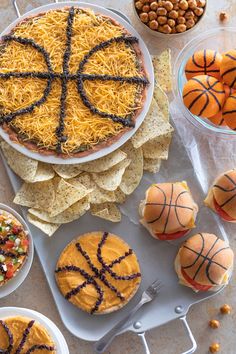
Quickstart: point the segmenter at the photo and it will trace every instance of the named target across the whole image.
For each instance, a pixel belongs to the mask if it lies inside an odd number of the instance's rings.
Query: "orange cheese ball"
[[[206,49],[207,50],[203,50],[195,52],[189,59],[185,67],[185,71],[186,77],[188,80],[195,76],[202,75],[202,74],[212,76],[220,80],[220,66],[222,59],[222,55],[214,50],[210,50]]]
[[[234,93],[228,97],[225,103],[223,110],[223,117],[227,126],[233,130],[236,130],[236,93]]]
[[[225,101],[225,93],[224,88],[222,83],[215,78],[211,76],[205,75],[202,75],[191,78],[185,85],[183,91],[183,101],[185,105],[189,110],[193,114],[207,118],[211,117],[215,115],[221,111]]]
[[[222,60],[220,66],[220,71],[221,77],[223,82],[228,85],[228,86],[236,89],[236,50],[231,50],[223,54]]]
[[[220,112],[213,116],[208,118],[208,120],[212,122],[214,124],[220,126],[226,126],[226,125],[225,121],[223,117],[223,114],[222,109]]]

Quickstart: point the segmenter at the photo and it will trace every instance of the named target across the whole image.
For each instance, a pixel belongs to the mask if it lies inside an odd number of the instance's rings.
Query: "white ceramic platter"
[[[0,287],[0,298],[2,298],[8,295],[14,291],[20,286],[27,276],[30,270],[32,263],[34,254],[34,250],[33,239],[30,230],[27,225],[26,223],[20,215],[14,210],[6,205],[0,203],[0,211],[5,211],[8,213],[12,214],[23,226],[24,230],[28,231],[28,237],[30,242],[29,245],[29,250],[27,260],[26,258],[25,263],[16,275],[4,285]]]
[[[10,317],[20,316],[27,317],[36,321],[45,327],[45,328],[51,337],[55,344],[57,352],[57,354],[69,354],[69,350],[66,342],[64,337],[61,332],[55,324],[49,319],[45,316],[40,313],[37,312],[29,309],[13,307],[2,307],[4,308],[0,308],[0,319],[3,320],[9,317]]]
[[[67,158],[65,159],[54,156],[40,154],[32,151],[23,146],[12,141],[2,128],[0,128],[0,136],[14,148],[23,154],[29,157],[43,162],[57,164],[76,164],[91,161],[102,157],[116,150],[132,137],[132,136],[140,126],[144,119],[148,111],[152,99],[154,86],[154,75],[151,57],[147,48],[144,42],[136,30],[123,18],[110,10],[104,8],[96,5],[80,2],[73,2],[69,1],[58,3],[50,4],[40,7],[28,12],[16,20],[1,33],[0,38],[4,35],[8,34],[17,24],[27,17],[41,13],[49,10],[62,8],[66,6],[77,6],[83,8],[91,8],[94,12],[109,16],[118,22],[129,31],[129,33],[139,39],[139,44],[143,54],[145,68],[149,76],[150,85],[148,86],[146,99],[142,110],[136,121],[135,127],[126,133],[116,142],[110,146],[102,149],[87,156],[79,158]]]

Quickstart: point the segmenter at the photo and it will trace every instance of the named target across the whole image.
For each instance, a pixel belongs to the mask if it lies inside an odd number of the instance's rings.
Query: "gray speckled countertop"
[[[198,344],[197,354],[204,354],[208,352],[209,344],[214,341],[218,341],[221,345],[221,353],[228,354],[236,354],[236,284],[234,275],[230,285],[220,294],[205,302],[199,304],[191,308],[188,315],[188,320]],[[91,344],[73,337],[64,327],[60,319],[40,265],[37,255],[35,257],[32,268],[28,277],[18,290],[6,298],[0,300],[0,307],[11,306],[25,307],[36,310],[44,314],[54,321],[63,332],[68,344],[71,354],[89,354],[93,352]],[[153,330],[147,333],[147,338],[150,348],[152,354],[177,354],[182,352],[187,349],[190,345],[179,322],[175,321],[164,326]],[[143,32],[133,13],[131,0],[120,0],[116,1],[112,0],[90,0],[90,2],[119,9],[126,13],[131,19],[134,25],[141,34],[152,52],[155,53],[167,46],[174,49],[173,53],[175,53],[197,32],[185,36],[180,39],[170,40],[164,42]],[[198,30],[208,29],[219,25],[218,15],[221,10],[226,11],[230,17],[227,25],[234,25],[236,18],[236,2],[232,0],[208,0],[209,3],[207,15]],[[144,352],[139,338],[133,334],[128,333],[115,339],[108,352],[114,354],[126,353],[129,354],[140,354]],[[13,198],[13,193],[2,163],[0,160],[0,201],[9,205],[15,207],[12,202]],[[15,17],[15,13],[11,4],[11,0],[0,0],[0,31],[6,27]],[[48,0],[18,0],[19,5],[22,13],[35,7],[48,3]],[[232,247],[236,250],[236,225],[227,225],[227,229]],[[231,305],[234,310],[230,316],[219,316],[219,307],[225,302]],[[208,321],[214,318],[220,318],[221,322],[221,328],[217,330],[213,330],[208,327]]]

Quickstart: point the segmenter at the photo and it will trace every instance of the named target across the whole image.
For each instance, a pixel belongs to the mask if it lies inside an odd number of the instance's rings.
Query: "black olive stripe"
[[[93,264],[88,254],[84,251],[79,243],[77,243],[76,246],[77,249],[85,259],[90,268],[94,273],[96,278],[100,279],[107,287],[115,293],[116,293],[117,297],[121,299],[122,300],[124,300],[124,298],[121,294],[113,285],[108,282],[103,273],[104,273],[104,271],[103,269],[99,271],[97,267]]]
[[[25,330],[24,330],[22,338],[18,347],[15,352],[15,354],[20,354],[23,349],[23,348],[28,336],[29,336],[30,331],[32,328],[35,322],[34,320],[33,320],[29,322]]]
[[[6,334],[7,334],[9,345],[8,343],[8,348],[6,349],[1,349],[0,347],[0,353],[5,354],[10,354],[12,352],[13,344],[13,335],[6,323],[5,321],[1,320],[0,319],[0,324],[3,328]]]
[[[69,11],[69,15],[67,20],[66,39],[66,47],[63,58],[63,77],[61,81],[62,89],[61,91],[60,108],[59,125],[56,130],[56,135],[58,139],[57,148],[57,152],[60,153],[62,152],[61,148],[61,144],[67,140],[67,137],[63,136],[64,128],[64,122],[66,115],[66,102],[68,89],[67,88],[68,81],[67,76],[69,73],[69,62],[71,55],[72,28],[75,14],[75,12],[74,7],[71,7]]]
[[[203,261],[201,263],[196,271],[194,275],[193,280],[195,280],[200,271],[206,260],[206,256],[207,258],[208,256],[212,250],[215,246],[219,239],[220,238],[216,238],[216,239],[208,251],[204,257]]]
[[[49,351],[53,351],[56,349],[52,346],[45,345],[41,344],[43,345],[35,345],[30,348],[30,350],[29,348],[25,354],[30,354],[36,351],[37,350],[45,350],[51,352]]]
[[[30,45],[43,55],[45,61],[47,66],[48,72],[24,72],[20,73],[16,72],[0,73],[0,78],[8,79],[12,77],[19,78],[31,78],[46,79],[47,83],[42,96],[38,101],[36,101],[28,107],[19,110],[10,114],[0,115],[0,124],[9,123],[18,116],[33,112],[35,108],[45,103],[51,91],[53,79],[54,80],[58,78],[61,79],[62,88],[60,110],[59,121],[59,125],[56,131],[57,141],[57,152],[61,152],[61,144],[67,140],[67,137],[63,136],[64,126],[64,121],[66,117],[66,106],[67,86],[68,80],[77,80],[78,91],[84,104],[92,113],[104,118],[108,118],[123,125],[125,127],[134,127],[136,123],[132,121],[133,113],[123,117],[101,111],[92,105],[87,96],[82,83],[86,80],[116,81],[122,83],[127,83],[145,86],[149,84],[148,78],[136,76],[128,77],[105,75],[94,75],[84,74],[81,72],[91,56],[98,51],[108,47],[113,43],[119,43],[123,42],[130,46],[132,44],[138,43],[138,39],[135,37],[125,35],[108,40],[97,45],[86,54],[81,62],[80,61],[78,72],[75,74],[69,74],[69,62],[71,54],[71,43],[73,26],[73,22],[75,11],[71,6],[67,20],[67,28],[66,33],[67,37],[66,42],[66,47],[63,58],[63,73],[55,73],[52,68],[49,53],[42,47],[37,44],[31,39],[18,37],[11,35],[3,36],[2,40],[7,42],[14,41],[24,45]]]
[[[4,237],[6,238],[0,238],[0,245],[5,245],[8,240],[9,240],[9,236]]]

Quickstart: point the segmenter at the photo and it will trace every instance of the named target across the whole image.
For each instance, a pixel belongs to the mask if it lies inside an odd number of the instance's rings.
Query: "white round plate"
[[[22,19],[53,9],[57,9],[70,6],[78,6],[82,8],[90,8],[96,12],[110,17],[118,22],[129,31],[129,33],[139,39],[139,45],[142,51],[146,70],[149,75],[150,84],[147,90],[147,96],[142,110],[136,121],[135,128],[134,128],[126,133],[116,142],[110,146],[102,149],[87,156],[79,158],[60,158],[53,155],[49,156],[34,152],[21,145],[11,141],[8,134],[0,127],[0,136],[15,149],[21,153],[29,157],[43,162],[57,164],[76,164],[91,161],[102,157],[116,150],[132,137],[143,121],[147,113],[150,106],[153,95],[154,85],[154,75],[152,61],[148,50],[144,42],[141,37],[135,29],[121,17],[115,13],[103,7],[92,4],[80,2],[73,2],[69,1],[67,2],[63,2],[45,5],[28,12],[16,20],[1,33],[0,37],[9,33]]]
[[[0,308],[0,319],[3,320],[9,317],[21,316],[30,318],[31,319],[35,320],[45,327],[45,328],[51,337],[55,344],[56,348],[56,353],[59,354],[70,354],[69,351],[67,344],[64,337],[61,332],[55,324],[49,319],[45,316],[38,312],[29,309],[14,307],[2,307],[4,308]]]
[[[34,250],[33,239],[30,231],[27,225],[24,220],[15,210],[4,204],[0,203],[0,210],[6,211],[7,212],[11,214],[17,219],[18,219],[23,226],[26,231],[28,231],[28,237],[30,242],[29,245],[29,250],[27,260],[26,258],[25,263],[16,275],[4,285],[3,284],[0,288],[0,298],[6,297],[8,295],[17,289],[23,282],[27,276],[30,270],[32,263],[34,254]]]

